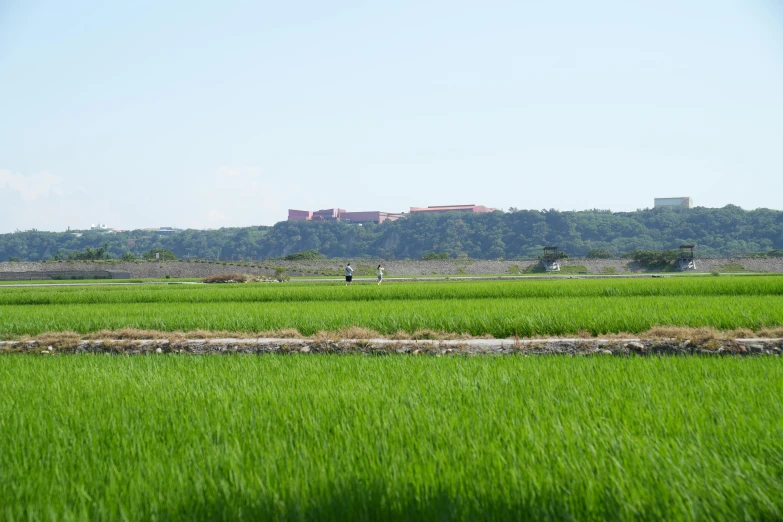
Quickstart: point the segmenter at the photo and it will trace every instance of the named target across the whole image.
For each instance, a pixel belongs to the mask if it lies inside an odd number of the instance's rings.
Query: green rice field
[[[783,275],[743,277],[700,277],[644,279],[580,279],[393,283],[382,286],[367,284],[347,287],[339,283],[299,283],[223,285],[169,285],[88,287],[0,288],[0,339],[50,332],[73,331],[81,333],[128,328],[176,331],[211,330],[215,331],[264,332],[294,329],[308,336],[320,331],[336,331],[350,327],[363,327],[385,334],[425,330],[495,337],[590,334],[637,333],[658,326],[709,327],[725,330],[742,328],[756,330],[783,326]]]
[[[186,356],[0,355],[0,521],[92,520],[783,520],[783,362],[780,357],[746,358],[584,358],[364,356],[350,355]],[[305,335],[359,326],[387,334],[425,330],[500,337],[642,332],[658,325],[758,330],[783,326],[783,276],[688,278],[429,282],[355,285],[313,283],[0,288],[0,340],[47,332],[119,330],[266,332],[294,329]]]
[[[423,358],[400,356],[161,356],[137,357],[77,356],[52,357],[0,356],[0,521],[100,520],[781,520],[783,513],[783,361],[779,358],[527,358],[523,357]]]

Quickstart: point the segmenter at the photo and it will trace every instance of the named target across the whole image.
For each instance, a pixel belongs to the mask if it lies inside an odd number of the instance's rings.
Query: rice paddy
[[[369,356],[355,355],[186,356],[0,355],[0,521],[87,520],[725,520],[782,520],[783,511],[783,360],[778,355],[758,358],[646,357],[461,357]],[[365,328],[384,334],[421,331],[501,337],[645,332],[654,327],[706,327],[725,331],[778,329],[783,325],[783,276],[400,283],[389,285],[279,284],[0,288],[0,340],[57,332],[91,333],[132,328],[170,332],[278,332],[286,329],[305,335]]]
[[[126,328],[167,331],[213,330],[250,333],[295,330],[304,335],[355,327],[368,328],[385,335],[424,330],[501,338],[583,334],[638,333],[660,326],[711,327],[723,330],[740,329],[758,330],[783,326],[783,276],[759,276],[755,277],[693,277],[687,278],[515,281],[487,281],[399,283],[379,287],[375,285],[309,284],[180,285],[113,287],[0,288],[0,337],[9,338],[51,332],[72,331],[83,333]]]
[[[780,358],[753,359],[647,358],[615,359],[523,358],[441,358],[337,356],[195,357],[160,356],[136,358],[81,356],[53,358],[0,356],[0,519],[5,520],[559,520],[779,520],[783,515],[783,366]]]

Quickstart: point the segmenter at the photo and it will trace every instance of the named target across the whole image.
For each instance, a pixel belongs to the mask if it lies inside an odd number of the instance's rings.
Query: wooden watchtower
[[[694,253],[694,245],[690,244],[680,245],[679,249],[679,253],[678,266],[680,271],[689,271],[696,270],[696,267]]]
[[[547,246],[543,248],[543,254],[541,258],[541,263],[543,267],[546,272],[560,271],[559,257],[558,252],[558,246]]]

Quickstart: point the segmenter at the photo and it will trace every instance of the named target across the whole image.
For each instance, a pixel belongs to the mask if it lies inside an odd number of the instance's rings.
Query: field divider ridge
[[[85,354],[146,355],[169,354],[197,355],[220,354],[340,354],[359,353],[371,355],[399,354],[406,355],[515,355],[614,356],[704,355],[715,356],[778,356],[783,354],[783,338],[755,338],[720,340],[618,338],[555,338],[521,339],[405,340],[379,338],[371,339],[340,339],[322,340],[302,338],[212,338],[208,339],[96,339],[48,343],[41,341],[0,341],[0,354],[35,354],[40,355]]]

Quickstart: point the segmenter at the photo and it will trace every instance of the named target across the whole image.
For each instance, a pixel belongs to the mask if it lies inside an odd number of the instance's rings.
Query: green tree
[[[289,261],[310,260],[317,260],[326,258],[324,255],[315,250],[306,250],[306,251],[290,254],[284,257],[284,259]]]
[[[608,259],[616,257],[608,248],[594,248],[589,250],[586,257],[594,259]]]
[[[662,208],[613,213],[605,210],[566,211],[544,210],[518,210],[508,213],[473,214],[456,212],[436,214],[413,214],[397,221],[378,224],[365,223],[362,227],[342,222],[280,222],[271,227],[224,228],[216,230],[186,230],[165,236],[145,230],[108,234],[98,231],[45,232],[34,230],[0,234],[0,259],[22,259],[32,261],[51,259],[103,259],[122,256],[128,252],[170,251],[177,259],[186,257],[217,260],[282,257],[313,249],[329,258],[339,257],[401,259],[420,259],[429,252],[444,253],[450,258],[466,255],[473,259],[524,258],[532,259],[540,256],[542,246],[556,245],[573,256],[593,255],[591,251],[604,249],[617,255],[638,250],[658,251],[676,249],[682,244],[696,244],[698,257],[760,255],[783,248],[783,212],[769,209],[746,210],[730,205],[723,208]]]
[[[143,259],[147,260],[176,261],[178,257],[170,250],[162,248],[156,248],[158,249],[153,249],[143,254]]]
[[[72,260],[88,261],[109,259],[111,257],[108,251],[108,243],[104,243],[101,247],[94,249],[88,246],[82,251],[72,251],[68,253],[68,258]]]
[[[654,250],[635,250],[635,251],[625,254],[622,257],[631,259],[642,267],[650,269],[662,269],[673,264],[672,263],[680,256],[677,250],[664,250],[660,251]]]
[[[446,260],[450,258],[446,252],[441,253],[429,252],[424,255],[421,259],[424,260]]]

